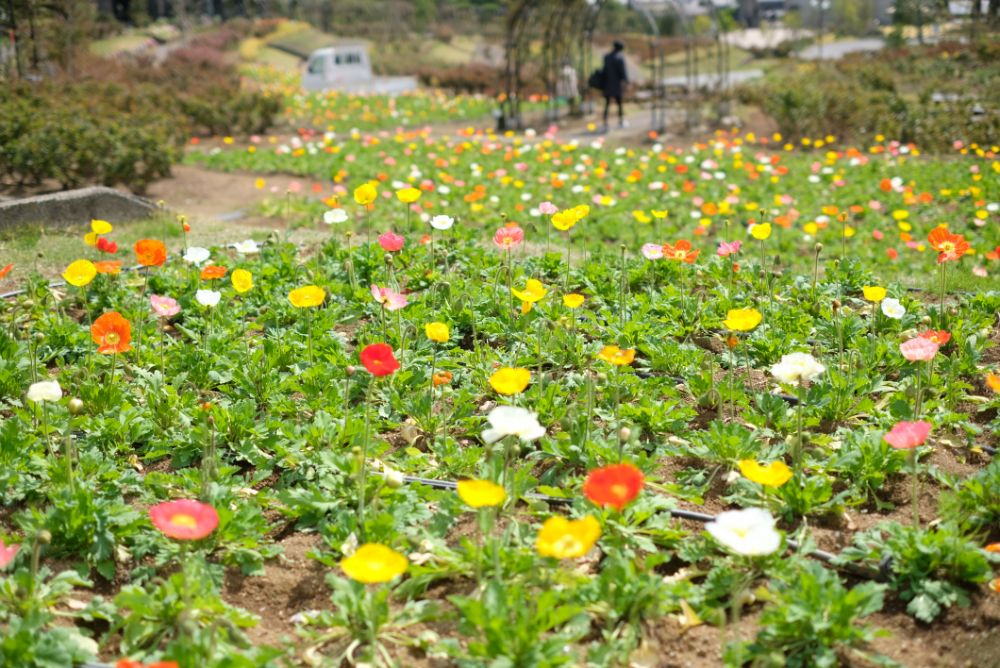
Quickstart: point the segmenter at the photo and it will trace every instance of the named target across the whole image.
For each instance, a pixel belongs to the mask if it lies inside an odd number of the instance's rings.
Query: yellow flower
[[[669,211],[667,210],[651,210],[651,214],[652,214],[654,218],[661,219],[668,217]]]
[[[547,294],[547,290],[541,282],[536,279],[529,279],[524,290],[519,290],[513,287],[511,290],[514,296],[524,302],[532,304],[541,300]]]
[[[108,234],[113,231],[113,226],[108,221],[97,219],[91,219],[91,228],[93,233],[99,235]]]
[[[378,194],[375,185],[371,182],[362,185],[355,189],[353,194],[355,202],[361,205],[368,205],[375,201]]]
[[[73,262],[67,267],[63,274],[63,278],[70,284],[76,287],[82,287],[87,285],[93,280],[97,273],[96,266],[90,261],[85,259],[81,259]]]
[[[773,487],[779,487],[788,481],[792,476],[792,472],[788,466],[782,461],[775,461],[765,466],[761,466],[756,460],[740,460],[739,465],[740,471],[745,477],[753,482],[763,485]]]
[[[473,508],[497,506],[505,500],[506,494],[504,488],[492,482],[485,480],[460,480],[457,484],[457,491],[459,496],[464,503]]]
[[[585,298],[583,295],[575,293],[571,293],[563,296],[562,300],[564,305],[565,306],[570,309],[576,309],[583,305]]]
[[[599,522],[590,514],[581,519],[572,521],[560,516],[554,516],[545,521],[537,536],[536,549],[541,556],[553,557],[559,559],[576,558],[584,555],[591,549],[599,537],[601,532]]]
[[[288,297],[293,306],[298,308],[313,307],[321,305],[325,299],[325,290],[314,285],[310,285],[292,290],[289,294]]]
[[[395,192],[397,197],[402,203],[411,204],[417,201],[421,197],[421,192],[419,189],[412,187],[407,187]]]
[[[252,275],[248,270],[242,269],[235,269],[231,275],[231,281],[234,288],[240,294],[244,293],[250,290],[253,286]]]
[[[727,316],[723,323],[726,328],[735,331],[749,331],[758,326],[762,319],[762,314],[754,308],[747,308],[745,309],[732,309],[727,312]]]
[[[648,215],[642,210],[633,210],[632,213],[633,216],[637,222],[643,224],[647,224],[651,222],[652,218]]]
[[[876,286],[863,286],[863,293],[866,300],[876,303],[881,302],[886,296],[887,292],[884,287]]]
[[[761,223],[753,225],[750,229],[751,236],[758,240],[766,240],[771,234],[772,229],[770,223]]]
[[[405,556],[386,546],[380,544],[368,543],[361,546],[350,556],[340,561],[341,568],[347,576],[358,582],[366,584],[374,584],[387,582],[402,574],[407,570],[409,563]]]
[[[443,343],[448,341],[450,337],[450,332],[449,328],[446,324],[439,322],[433,322],[425,324],[425,332],[428,339],[439,343]]]
[[[567,231],[583,218],[589,214],[590,209],[588,205],[578,205],[578,206],[563,210],[553,214],[551,221],[554,227],[561,231]]]
[[[501,394],[508,395],[513,395],[523,392],[530,382],[531,374],[529,369],[504,367],[499,369],[491,375],[489,380],[490,384],[495,391]]]
[[[987,373],[985,380],[987,386],[995,392],[1000,394],[1000,375],[995,374],[991,373]]]
[[[624,366],[632,363],[635,356],[635,349],[622,349],[617,346],[605,346],[598,355],[598,358],[616,366]]]
[[[85,243],[89,246],[94,247],[97,243],[98,235],[94,232],[90,232],[85,234],[84,239]]]

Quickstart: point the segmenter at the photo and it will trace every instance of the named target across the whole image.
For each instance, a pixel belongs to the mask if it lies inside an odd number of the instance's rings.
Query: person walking
[[[625,59],[623,54],[624,44],[619,41],[614,41],[612,50],[603,57],[603,92],[605,103],[603,118],[604,130],[607,131],[609,110],[612,99],[616,102],[618,111],[619,127],[626,127],[623,112],[622,101],[625,85],[628,81]]]

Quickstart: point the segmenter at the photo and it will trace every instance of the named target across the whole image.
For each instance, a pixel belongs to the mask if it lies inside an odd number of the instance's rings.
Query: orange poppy
[[[640,470],[631,464],[623,463],[592,470],[588,475],[583,487],[584,494],[591,501],[599,506],[611,506],[620,511],[630,502],[636,498],[643,487],[644,477]]]
[[[0,270],[0,280],[7,276],[8,273],[13,269],[14,265],[12,264],[8,264]]]
[[[122,265],[121,261],[106,260],[106,261],[95,262],[94,266],[98,274],[108,274],[115,275],[120,273]]]
[[[201,271],[200,276],[201,280],[209,280],[218,279],[224,277],[227,272],[227,268],[217,265],[208,265]]]
[[[453,378],[453,374],[448,371],[441,371],[433,374],[432,378],[433,386],[436,387],[441,385],[445,385],[450,384]]]
[[[147,239],[136,241],[134,248],[139,264],[143,266],[162,266],[166,260],[167,252],[165,245],[161,242],[157,240]]]
[[[952,233],[946,228],[942,226],[938,226],[931,231],[928,236],[928,241],[933,249],[939,251],[938,260],[938,264],[959,259],[970,250],[970,245],[962,235]]]
[[[90,328],[93,341],[98,344],[98,352],[102,354],[123,353],[131,350],[130,342],[131,338],[131,327],[129,321],[116,311],[112,311],[104,314],[95,320]]]
[[[663,254],[665,259],[672,260],[676,260],[690,264],[694,263],[700,253],[700,250],[693,250],[690,242],[682,239],[673,245],[666,243],[663,244]]]

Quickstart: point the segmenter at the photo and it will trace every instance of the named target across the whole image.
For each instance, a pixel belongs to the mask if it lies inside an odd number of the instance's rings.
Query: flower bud
[[[821,252],[823,249],[823,244],[821,243],[816,243],[814,247],[814,249],[817,254]]]
[[[387,469],[385,473],[385,485],[391,489],[398,489],[403,486],[405,481],[402,472],[394,469]]]
[[[626,427],[622,427],[619,431],[619,440],[623,442],[629,441],[631,436],[631,432],[630,428]]]
[[[355,375],[357,371],[357,370],[356,366],[352,365],[348,365],[345,370],[348,377]]]
[[[383,257],[385,263],[389,265],[392,265],[394,261],[393,260],[393,256],[389,253],[385,253]]]
[[[36,538],[36,542],[43,545],[51,543],[52,539],[52,534],[47,530],[43,529],[37,533]]]
[[[84,403],[81,399],[74,397],[68,403],[68,408],[69,412],[73,415],[78,415],[82,413],[84,409]]]

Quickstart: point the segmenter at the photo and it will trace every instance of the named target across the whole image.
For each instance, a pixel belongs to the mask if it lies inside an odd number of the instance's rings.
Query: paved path
[[[850,53],[863,52],[873,52],[881,50],[885,43],[879,38],[863,38],[861,39],[840,40],[820,45],[811,45],[798,53],[799,58],[805,60],[837,60]]]

